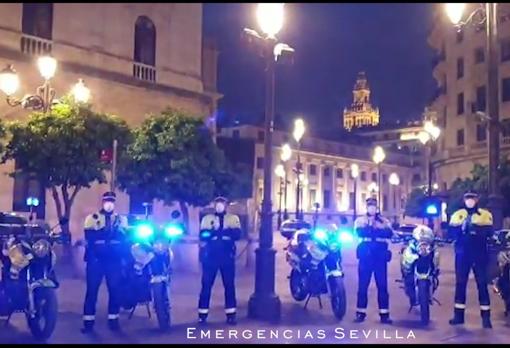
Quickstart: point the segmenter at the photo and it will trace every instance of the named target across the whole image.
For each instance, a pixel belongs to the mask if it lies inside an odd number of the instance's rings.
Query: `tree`
[[[173,109],[166,109],[162,113],[151,116],[143,122],[141,126],[134,131],[134,140],[127,150],[127,160],[124,164],[119,176],[119,182],[122,188],[130,195],[139,195],[144,201],[160,200],[169,205],[178,201],[183,215],[184,222],[188,225],[188,206],[205,206],[217,195],[229,196],[232,191],[236,191],[238,179],[229,165],[223,153],[214,142],[209,131],[202,121],[181,111]]]
[[[424,209],[425,205],[425,201],[427,197],[425,190],[420,187],[412,190],[406,202],[405,213],[406,216],[421,218],[425,218]]]
[[[130,138],[130,131],[125,122],[115,116],[94,112],[89,104],[77,104],[69,98],[64,98],[61,103],[55,105],[49,113],[33,112],[26,122],[15,121],[8,125],[9,138],[2,161],[15,160],[17,169],[11,175],[22,174],[35,176],[41,184],[50,191],[55,202],[58,219],[70,219],[73,204],[78,193],[81,189],[90,187],[93,182],[106,183],[105,172],[110,165],[101,161],[100,154],[102,150],[111,148],[113,139],[117,139],[119,143],[119,151],[126,146]],[[64,233],[69,233],[69,228],[67,224],[62,227]]]

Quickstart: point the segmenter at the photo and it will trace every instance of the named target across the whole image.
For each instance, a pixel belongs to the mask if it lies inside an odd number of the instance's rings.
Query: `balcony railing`
[[[31,55],[41,55],[50,54],[52,50],[52,40],[50,40],[30,35],[26,34],[22,34],[20,41],[20,46],[21,52]]]
[[[138,79],[151,82],[156,82],[156,68],[153,66],[137,62],[133,62],[133,76]]]

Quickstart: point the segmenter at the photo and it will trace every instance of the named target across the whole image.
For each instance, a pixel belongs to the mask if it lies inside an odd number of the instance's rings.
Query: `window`
[[[338,179],[342,179],[343,177],[343,169],[341,168],[337,168],[336,171],[336,178]]]
[[[312,188],[309,192],[309,206],[312,207],[313,207],[313,206],[316,202],[316,190],[312,190]]]
[[[384,211],[388,211],[388,202],[387,195],[383,195],[383,209]]]
[[[485,142],[487,137],[486,126],[482,124],[477,124],[476,129],[476,138],[477,142]]]
[[[457,43],[461,43],[462,42],[464,37],[464,33],[463,30],[460,30],[456,32],[456,41]]]
[[[361,196],[361,200],[364,204],[365,203],[367,198],[367,194],[366,193],[362,193]]]
[[[23,3],[22,14],[22,33],[49,40],[53,39],[52,38],[53,8],[53,3]]]
[[[262,157],[257,157],[256,161],[256,165],[257,169],[263,169],[264,165],[264,158]]]
[[[510,38],[509,40],[508,38],[501,41],[501,60],[502,62],[510,60]]]
[[[238,139],[240,136],[240,131],[238,130],[234,130],[233,133],[233,138]]]
[[[382,177],[382,182],[384,183],[388,181],[388,179],[387,174],[383,174]]]
[[[502,101],[505,102],[510,101],[510,78],[506,78],[502,79]]]
[[[343,204],[342,203],[343,196],[342,192],[337,192],[336,195],[336,207],[337,209],[342,207]]]
[[[136,19],[135,25],[135,33],[134,56],[134,61],[140,63],[151,66],[155,66],[156,50],[156,29],[154,24],[147,16],[141,16]]]
[[[325,209],[329,209],[330,205],[330,199],[331,199],[330,195],[330,191],[328,190],[324,190],[323,193],[323,206]]]
[[[464,95],[463,93],[459,93],[457,96],[457,115],[462,115],[464,112]]]
[[[375,172],[371,174],[371,180],[375,182],[377,182],[377,172],[376,174]]]
[[[323,176],[325,177],[329,177],[330,175],[330,168],[331,167],[327,166],[325,168],[324,166],[323,172]]]
[[[459,79],[463,77],[464,75],[464,62],[463,58],[458,58],[457,61],[457,79]]]
[[[309,169],[309,174],[315,176],[316,174],[316,169],[317,169],[316,165],[312,164],[310,164]]]
[[[258,131],[257,134],[257,140],[260,142],[264,142],[265,136],[265,132],[263,131]]]
[[[457,144],[457,146],[463,146],[464,144],[464,129],[459,129],[461,130],[457,130],[456,138]]]
[[[486,90],[485,86],[481,86],[476,89],[476,111],[485,111],[486,109]]]
[[[45,189],[34,176],[19,173],[14,175],[13,196],[13,203],[12,210],[19,212],[29,212],[30,210],[26,203],[27,198],[31,197],[35,197],[39,199],[39,205],[34,210],[36,218],[44,219],[45,215]]]
[[[367,175],[365,174],[368,174],[364,171],[362,171],[360,176],[361,180],[362,181],[366,181],[367,179]]]
[[[479,47],[475,49],[474,54],[474,58],[475,64],[481,63],[485,61],[485,50],[483,47]]]

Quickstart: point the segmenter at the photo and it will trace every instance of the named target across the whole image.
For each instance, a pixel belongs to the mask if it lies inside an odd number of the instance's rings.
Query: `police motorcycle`
[[[394,242],[401,241],[405,243],[400,252],[401,256],[401,271],[402,279],[398,281],[404,284],[403,288],[410,301],[409,313],[414,306],[419,306],[420,310],[421,324],[428,325],[430,318],[430,306],[435,302],[440,305],[439,301],[434,297],[434,293],[438,289],[439,283],[439,257],[438,244],[447,242],[444,240],[435,236],[433,231],[425,225],[418,225],[413,231],[411,235],[406,235],[398,237]]]
[[[493,290],[503,300],[505,307],[504,313],[507,317],[510,313],[510,230],[500,230],[495,232],[493,237],[490,241],[489,246],[490,254],[490,261],[488,273],[492,284]]]
[[[340,320],[344,317],[346,310],[346,297],[344,281],[344,274],[341,264],[341,245],[352,243],[354,235],[346,229],[339,230],[334,224],[324,227],[320,226],[313,228],[309,223],[299,220],[288,220],[282,223],[280,233],[288,240],[288,244],[285,248],[287,261],[291,267],[291,272],[288,277],[291,295],[297,301],[305,301],[305,310],[311,297],[316,297],[322,310],[321,295],[329,293],[330,297],[332,310],[336,318]]]
[[[65,238],[54,231],[56,227],[67,223],[67,219],[62,219],[59,224],[51,228],[46,223],[39,221],[28,221],[24,217],[11,214],[0,213],[0,237],[2,251],[0,255],[0,316],[6,318],[5,326],[7,325],[13,313],[24,313],[29,328],[33,336],[37,339],[45,340],[49,338],[54,331],[57,319],[58,309],[56,290],[59,286],[54,269],[56,257],[53,247],[54,243],[63,243]]]
[[[151,317],[150,305],[151,303],[157,318],[159,327],[162,331],[169,328],[171,321],[169,287],[171,271],[172,251],[170,245],[184,234],[184,227],[176,221],[180,216],[179,211],[173,211],[171,215],[171,222],[163,226],[157,226],[147,218],[137,221],[128,230],[128,261],[124,276],[124,286],[126,290],[123,294],[122,305],[124,309],[130,310],[129,319],[131,319],[138,305],[145,305],[149,318]]]

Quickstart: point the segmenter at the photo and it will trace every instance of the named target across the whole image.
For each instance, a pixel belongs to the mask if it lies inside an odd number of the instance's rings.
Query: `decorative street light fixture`
[[[263,195],[259,245],[256,252],[255,290],[250,298],[248,306],[248,315],[253,318],[269,320],[276,320],[280,318],[281,305],[279,297],[275,293],[275,251],[273,247],[273,235],[271,199],[272,192],[271,188],[272,180],[272,138],[274,118],[275,80],[275,64],[294,50],[287,45],[279,43],[276,34],[283,28],[284,16],[284,3],[259,3],[257,8],[256,15],[261,32],[251,29],[244,28],[245,36],[249,42],[256,43],[261,50],[261,54],[264,58],[266,63],[265,130],[264,153],[264,172]]]
[[[381,210],[381,163],[385,160],[386,156],[384,149],[380,146],[376,146],[374,149],[373,157],[372,158],[374,163],[376,163],[377,167],[377,185],[379,189],[378,192],[378,200],[379,210]]]
[[[301,198],[301,181],[300,177],[302,173],[302,166],[300,156],[301,140],[305,132],[305,125],[303,120],[300,118],[295,120],[294,125],[293,137],[297,144],[297,161],[295,171],[298,179],[296,187],[296,219],[302,219]]]
[[[18,89],[20,84],[18,75],[12,65],[9,65],[0,72],[0,90],[7,96],[6,100],[7,104],[13,107],[21,106],[22,108],[45,112],[49,112],[54,103],[55,91],[51,85],[51,80],[54,76],[57,68],[57,62],[52,56],[43,56],[38,58],[37,63],[38,68],[41,75],[44,79],[44,84],[37,88],[36,93],[32,95],[27,95],[20,99],[13,97]],[[76,101],[81,102],[87,102],[90,96],[90,91],[85,85],[82,79],[79,79],[78,83],[73,87],[71,91]]]
[[[395,221],[396,223],[398,213],[397,198],[397,193],[396,195],[397,190],[397,186],[400,185],[400,179],[397,173],[393,172],[394,173],[391,173],[388,179],[389,183],[393,190],[393,205],[395,212]]]
[[[279,191],[278,193],[279,197],[278,219],[277,222],[278,229],[280,229],[282,220],[282,200],[284,192],[283,193],[284,187],[284,179],[286,175],[285,171],[284,166],[283,164],[278,164],[275,168],[275,172],[276,176],[280,178]]]
[[[288,219],[287,202],[287,193],[288,183],[287,170],[286,166],[287,162],[291,158],[292,154],[292,150],[289,144],[285,144],[282,146],[281,153],[281,161],[283,162],[284,172],[285,172],[284,177],[284,194],[283,192],[284,198],[284,208],[283,219],[286,220]]]
[[[353,224],[357,217],[357,179],[359,175],[359,167],[356,163],[352,163],[350,167],[351,171],[351,176],[353,180],[353,197],[354,195],[353,202]]]
[[[468,15],[466,20],[462,21],[466,5],[462,3],[445,4],[445,9],[449,18],[458,30],[470,23],[476,26],[485,24],[486,40],[486,44],[487,70],[488,74],[487,93],[488,97],[487,106],[487,114],[483,117],[488,120],[488,148],[489,166],[488,171],[489,181],[488,185],[489,189],[488,206],[493,216],[494,229],[501,229],[503,220],[502,210],[503,198],[499,192],[498,183],[498,174],[497,170],[499,165],[500,145],[499,133],[501,127],[499,119],[499,86],[498,67],[499,63],[498,50],[499,43],[498,26],[498,3],[481,3]]]

